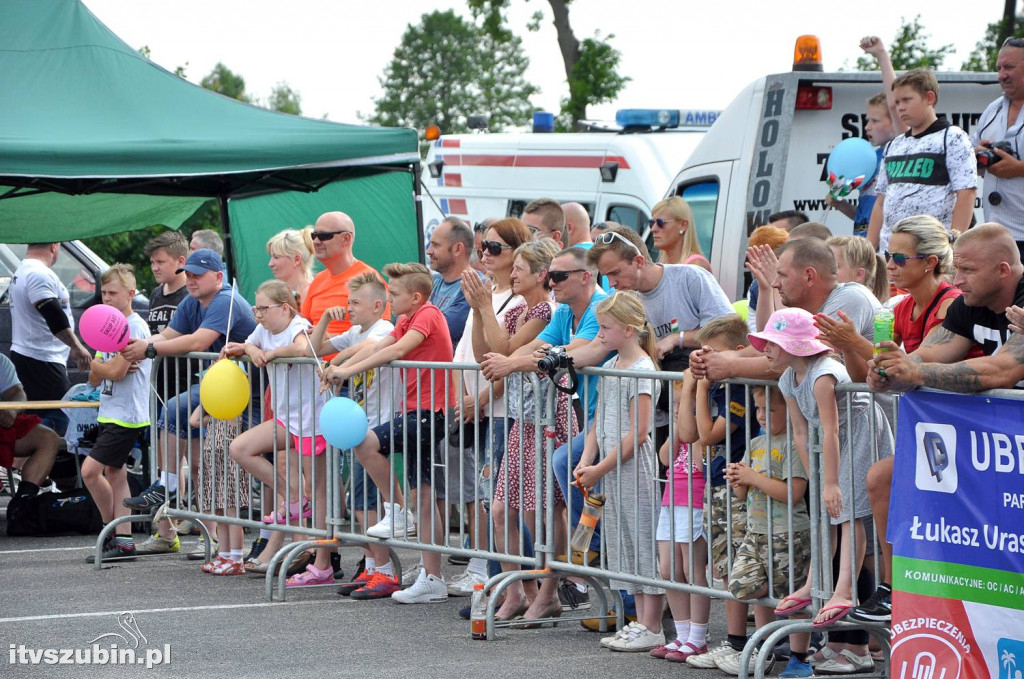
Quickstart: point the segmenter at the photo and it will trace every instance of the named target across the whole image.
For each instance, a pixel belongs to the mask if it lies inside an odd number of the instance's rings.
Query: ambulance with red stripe
[[[422,174],[422,201],[426,238],[445,216],[458,216],[473,225],[489,217],[519,216],[528,202],[544,196],[563,202],[575,201],[586,207],[593,223],[612,221],[627,225],[645,234],[652,206],[664,197],[667,186],[715,120],[718,111],[632,109],[617,112],[615,126],[595,124],[586,133],[549,133],[551,117],[535,117],[533,133],[476,133],[441,136],[430,146]]]

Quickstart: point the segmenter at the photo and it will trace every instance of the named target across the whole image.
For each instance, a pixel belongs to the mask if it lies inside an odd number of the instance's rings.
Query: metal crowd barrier
[[[168,409],[168,401],[183,388],[187,393],[197,387],[202,369],[218,358],[216,354],[201,353],[179,358],[179,373],[184,373],[180,383],[171,383],[165,373],[153,369],[151,469],[177,470],[179,460],[187,463],[192,481],[187,476],[180,476],[179,493],[163,514],[169,518],[195,520],[206,540],[208,561],[210,557],[210,523],[218,522],[236,525],[252,530],[265,529],[301,538],[281,548],[270,562],[265,583],[267,597],[272,599],[274,574],[278,564],[282,575],[278,580],[278,596],[283,599],[285,592],[284,574],[292,560],[302,551],[311,547],[337,547],[343,544],[380,545],[388,547],[400,579],[401,567],[394,549],[402,548],[504,562],[514,567],[488,579],[486,586],[491,595],[487,611],[487,636],[492,639],[498,627],[516,625],[516,621],[498,622],[494,617],[501,593],[516,580],[576,577],[589,584],[596,598],[594,604],[597,608],[584,617],[598,617],[603,630],[609,610],[614,608],[620,628],[623,622],[623,607],[619,592],[607,589],[605,583],[611,580],[658,588],[705,595],[726,600],[737,600],[727,588],[714,586],[715,577],[727,576],[735,559],[733,540],[726,541],[726,572],[711,573],[707,587],[695,584],[693,578],[695,563],[693,541],[689,543],[686,556],[691,576],[689,581],[624,571],[619,564],[608,563],[609,542],[615,539],[618,554],[623,550],[623,517],[619,515],[614,526],[604,525],[601,534],[600,561],[595,564],[574,562],[568,540],[576,526],[570,519],[575,502],[569,488],[565,488],[566,511],[557,513],[565,518],[557,519],[554,505],[556,476],[565,479],[572,474],[572,455],[567,469],[554,469],[553,458],[556,447],[553,433],[557,428],[558,401],[555,390],[541,387],[549,379],[533,373],[523,375],[521,379],[524,386],[516,391],[517,396],[511,399],[504,392],[504,405],[519,415],[520,425],[533,425],[528,440],[521,435],[513,437],[511,420],[496,408],[500,390],[508,389],[511,379],[495,384],[478,379],[490,397],[488,405],[464,427],[457,413],[471,408],[462,387],[464,373],[477,373],[479,366],[469,363],[439,363],[395,362],[379,370],[376,379],[389,372],[404,379],[390,379],[390,394],[375,393],[376,402],[364,403],[380,412],[390,395],[394,410],[405,402],[405,391],[401,383],[414,379],[416,397],[430,393],[432,410],[444,410],[442,430],[436,432],[439,422],[430,420],[430,436],[404,428],[398,433],[393,417],[389,428],[390,438],[402,440],[403,468],[428,460],[429,471],[424,474],[435,494],[431,497],[421,497],[418,484],[414,488],[407,473],[398,475],[393,459],[387,484],[392,491],[400,490],[405,500],[403,507],[413,506],[416,525],[430,527],[419,536],[399,535],[383,539],[366,535],[367,525],[356,527],[354,517],[359,513],[365,516],[370,504],[369,497],[356,498],[354,493],[346,494],[341,482],[341,468],[356,469],[353,451],[340,451],[328,446],[325,471],[318,471],[318,465],[312,465],[312,473],[306,475],[297,461],[291,436],[284,436],[285,444],[282,448],[276,442],[271,452],[275,474],[271,485],[248,480],[244,474],[230,480],[228,474],[217,475],[217,466],[222,471],[232,466],[228,446],[231,434],[242,430],[223,431],[224,422],[196,428],[187,422],[181,422],[177,413],[166,412],[159,426],[157,414]],[[579,399],[583,416],[577,424],[581,432],[587,432],[592,424],[607,435],[600,406],[592,418],[585,407],[594,386],[584,378],[589,376],[617,382],[619,386],[640,380],[653,380],[668,390],[667,411],[660,415],[652,405],[649,423],[650,436],[657,441],[665,437],[670,441],[675,441],[675,411],[677,399],[672,385],[683,378],[681,373],[594,369],[581,369]],[[832,594],[831,561],[821,563],[819,545],[829,550],[828,530],[820,530],[829,524],[820,496],[819,463],[820,447],[811,439],[809,467],[807,471],[811,526],[810,534],[811,568],[815,575],[813,593],[816,608]],[[537,501],[537,510],[529,521],[524,511],[519,511],[515,520],[511,522],[507,511],[501,524],[496,526],[490,522],[490,503],[498,486],[499,466],[494,445],[495,441],[509,442],[515,438],[519,466],[516,483],[509,487],[509,474],[500,475],[503,480],[502,493],[507,500],[513,490],[522,501],[528,490],[524,481],[526,465],[532,465],[534,474],[533,494]],[[620,457],[616,460],[617,480],[614,488],[604,488],[605,492],[624,495],[625,484],[631,484],[634,492],[641,482],[654,482],[653,503],[646,507],[633,507],[633,534],[637,536],[642,512],[646,513],[655,528],[663,489],[669,489],[670,536],[674,536],[675,490],[673,478],[641,479],[635,464],[632,478],[624,478],[622,471],[624,462]],[[754,676],[763,676],[763,661],[774,645],[774,641],[794,632],[809,628],[810,620],[784,620],[767,625],[754,634],[743,655],[744,664],[761,644]],[[724,444],[728,451],[736,435],[744,436],[744,448],[748,450],[750,441],[757,426],[753,419],[751,387],[759,385],[770,391],[777,388],[774,383],[735,379],[726,386],[726,402],[740,398],[749,404],[750,412],[741,431],[731,432],[727,427]],[[243,416],[254,426],[264,420],[267,378],[265,370],[257,370],[248,364],[253,397]],[[306,494],[310,496],[312,517],[323,515],[325,520],[312,523],[289,517],[282,523],[262,523],[262,515],[276,510],[280,500],[287,509]],[[705,536],[709,538],[707,527],[717,521],[729,535],[733,535],[734,521],[732,503],[726,502],[722,511],[709,501],[705,506]],[[460,520],[463,508],[475,502],[478,510],[472,512],[473,524],[467,527],[461,519],[456,531],[451,531],[451,507],[456,504],[460,509]],[[881,640],[887,652],[887,636],[881,627],[844,622],[833,625],[830,630],[866,629]],[[768,568],[768,595],[754,601],[742,600],[747,603],[774,607],[778,600],[771,596],[775,588],[774,575]],[[633,547],[632,561],[658,564],[657,544],[653,542],[651,554],[641,555],[638,541]],[[318,396],[316,383],[307,389],[304,384],[300,392],[300,408],[310,407]],[[98,558],[104,540],[115,524],[139,518],[128,516],[108,524],[98,538],[96,552]],[[803,574],[790,570],[788,591],[793,592],[801,586]],[[445,403],[439,405],[433,401],[433,392],[438,380],[442,380]],[[188,505],[189,488],[194,499],[217,498],[220,502],[202,504],[194,508]],[[772,535],[774,500],[767,500],[768,535]],[[292,359],[275,362],[293,365],[315,365],[314,359]],[[790,446],[790,477],[799,460],[794,447]],[[618,421],[616,436],[620,441],[629,426],[628,422]],[[564,543],[555,539],[556,520],[560,520],[564,535]],[[710,488],[711,456],[705,455],[704,469]],[[787,533],[793,533],[793,515],[791,509],[786,511]],[[676,574],[676,551],[672,548],[668,572]],[[838,389],[841,393],[867,390],[862,384]],[[530,441],[535,451],[543,450],[546,454],[545,462],[537,455],[529,456]],[[312,432],[300,431],[300,437],[313,436],[320,428],[315,422]],[[279,484],[279,470],[285,479],[297,479],[294,484]],[[437,489],[444,487],[444,502],[439,506]],[[204,453],[207,441],[212,435],[217,443]],[[791,508],[794,489],[791,480],[787,485]],[[541,398],[528,399],[526,385]],[[768,540],[770,564],[774,558],[772,540]],[[433,450],[424,451],[424,441],[434,442]],[[669,452],[669,463],[675,462],[675,450],[673,446]],[[572,432],[572,422],[567,422],[560,430]],[[532,537],[533,556],[526,553],[530,545],[527,535]],[[290,386],[291,370],[285,375],[285,387]],[[184,432],[191,438],[185,439],[175,435],[173,431]],[[300,490],[296,498],[290,487],[296,484]],[[693,496],[693,477],[686,492]],[[493,423],[497,423],[497,432],[486,431]],[[789,562],[794,563],[793,547],[790,546]],[[850,408],[850,404],[841,398],[840,407]],[[318,495],[315,490],[321,483],[324,491]],[[787,439],[791,439],[791,427],[787,424]],[[378,494],[376,508],[381,509],[381,498]],[[640,442],[634,433],[634,450]],[[636,401],[631,416],[637,418]],[[442,526],[442,535],[437,534],[437,525]],[[499,535],[504,548],[498,549]],[[871,459],[877,459],[878,453],[875,449]],[[97,557],[96,569],[103,567]],[[571,418],[575,410],[569,407],[568,412]],[[692,523],[692,509],[688,518]],[[878,549],[874,557],[877,565]]]

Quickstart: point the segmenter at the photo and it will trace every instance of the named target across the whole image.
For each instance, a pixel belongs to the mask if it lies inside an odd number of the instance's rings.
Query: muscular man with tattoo
[[[995,223],[987,223],[971,229],[958,238],[954,246],[955,284],[964,293],[950,305],[942,325],[929,334],[917,350],[908,356],[892,342],[881,343],[885,351],[869,363],[868,384],[879,391],[908,391],[921,386],[966,393],[998,388],[1013,388],[1024,379],[1024,334],[1010,333],[1007,307],[1024,305],[1024,268],[1015,242],[1008,229]],[[893,463],[890,457],[873,465],[868,474],[868,491],[879,536],[886,534]],[[889,621],[889,585],[884,582],[870,599],[851,613],[851,618],[867,621]],[[891,546],[882,541],[882,567],[891,574]],[[985,356],[963,360],[975,343],[981,346]]]

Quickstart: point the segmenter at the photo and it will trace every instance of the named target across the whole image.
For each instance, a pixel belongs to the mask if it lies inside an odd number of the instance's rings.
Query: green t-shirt
[[[757,472],[776,480],[784,481],[791,477],[807,479],[800,457],[792,453],[785,436],[770,437],[766,435],[751,438],[750,449],[744,457],[744,462]],[[747,493],[747,526],[750,531],[759,534],[767,534],[768,530],[767,512],[769,499],[766,493],[752,486]],[[786,503],[772,500],[772,528],[775,535],[788,533],[787,510]],[[809,519],[805,502],[801,499],[795,502],[793,508],[793,531],[802,531],[809,528]],[[792,457],[792,471],[790,467],[790,457]]]

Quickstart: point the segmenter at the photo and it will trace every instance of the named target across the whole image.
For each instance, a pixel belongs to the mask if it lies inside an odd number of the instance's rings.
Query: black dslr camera
[[[982,167],[989,167],[1003,159],[991,149],[998,149],[1004,151],[1012,157],[1018,158],[1011,144],[1006,141],[998,141],[984,145],[988,150],[982,151],[977,153],[977,164]]]
[[[538,370],[547,373],[553,377],[556,373],[569,368],[573,366],[573,358],[567,354],[565,347],[555,346],[541,351],[545,354],[538,362]]]
[[[574,366],[573,358],[567,353],[565,348],[561,346],[555,346],[541,351],[544,355],[538,362],[538,370],[547,374],[557,389],[566,393],[574,393],[578,386],[578,378]],[[559,374],[567,371],[569,376],[569,384],[565,387],[561,386]]]

